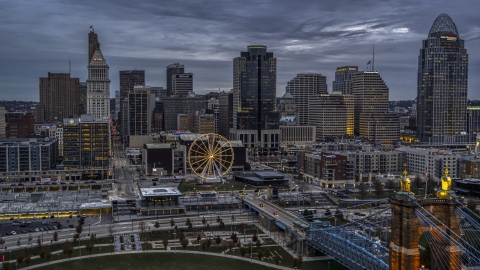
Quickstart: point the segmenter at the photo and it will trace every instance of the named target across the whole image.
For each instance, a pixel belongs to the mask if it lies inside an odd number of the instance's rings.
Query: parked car
[[[27,233],[27,231],[25,230],[21,230],[21,233]]]
[[[35,232],[39,232],[41,230],[39,228],[35,228],[34,230]]]
[[[69,224],[69,228],[74,228],[74,225],[73,224]]]
[[[10,234],[12,235],[16,235],[17,234],[16,231],[11,231]]]

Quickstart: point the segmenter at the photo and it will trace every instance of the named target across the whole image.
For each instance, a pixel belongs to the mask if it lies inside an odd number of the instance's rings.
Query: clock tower
[[[92,115],[95,120],[109,120],[110,116],[110,90],[109,67],[106,62],[100,49],[100,44],[97,42],[97,46],[89,63],[88,68],[87,91],[87,114]]]

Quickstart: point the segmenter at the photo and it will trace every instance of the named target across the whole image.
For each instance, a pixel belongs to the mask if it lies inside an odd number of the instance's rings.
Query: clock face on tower
[[[94,61],[102,61],[104,59],[100,58],[94,58]]]

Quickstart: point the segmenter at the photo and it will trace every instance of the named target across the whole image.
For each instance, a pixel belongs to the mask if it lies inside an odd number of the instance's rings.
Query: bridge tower
[[[436,197],[423,199],[416,198],[410,190],[410,181],[407,177],[406,169],[400,184],[401,190],[394,195],[389,199],[392,209],[392,214],[391,241],[389,245],[390,255],[390,270],[403,270],[420,269],[421,265],[420,260],[420,253],[418,245],[420,238],[424,232],[416,213],[417,210],[430,212],[437,220],[444,224],[437,224],[438,227],[458,241],[445,226],[449,228],[458,235],[460,235],[459,225],[455,213],[456,195],[450,189],[451,180],[447,170],[442,178],[442,190],[436,193]],[[437,256],[443,256],[442,262],[448,262],[449,265],[447,269],[456,270],[461,270],[461,251],[455,244],[450,242],[447,248],[440,250],[431,250],[438,255],[432,256],[431,269],[437,270],[441,269],[445,269],[445,265],[439,265],[440,261],[433,259]]]

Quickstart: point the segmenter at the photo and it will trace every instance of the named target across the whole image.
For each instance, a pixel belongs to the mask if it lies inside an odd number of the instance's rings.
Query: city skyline
[[[49,73],[69,72],[69,57],[71,61],[71,76],[85,81],[87,77],[88,34],[90,25],[94,27],[102,44],[102,51],[110,66],[111,98],[119,86],[118,71],[131,69],[146,70],[146,85],[165,87],[165,67],[172,63],[183,63],[188,70],[195,74],[195,89],[200,95],[210,91],[227,90],[233,89],[232,72],[232,60],[248,45],[259,44],[267,46],[278,58],[277,85],[277,96],[283,96],[287,82],[300,73],[320,73],[327,77],[328,90],[331,94],[336,66],[355,65],[364,71],[368,61],[372,60],[372,46],[375,45],[375,69],[380,72],[390,90],[390,100],[416,99],[417,61],[419,50],[435,18],[442,13],[447,13],[454,21],[469,53],[469,99],[480,99],[480,79],[476,76],[480,71],[480,33],[475,12],[480,6],[476,1],[423,3],[404,1],[392,3],[373,1],[365,3],[345,1],[338,3],[319,3],[313,1],[300,5],[287,1],[263,2],[253,11],[248,11],[249,3],[224,1],[186,3],[176,6],[169,6],[148,2],[137,3],[131,2],[120,3],[105,1],[98,3],[86,1],[76,5],[54,1],[43,3],[32,1],[3,3],[3,8],[0,12],[0,28],[3,32],[0,53],[0,61],[9,65],[2,65],[0,75],[2,99],[39,100],[38,87],[38,77],[45,77]]]

